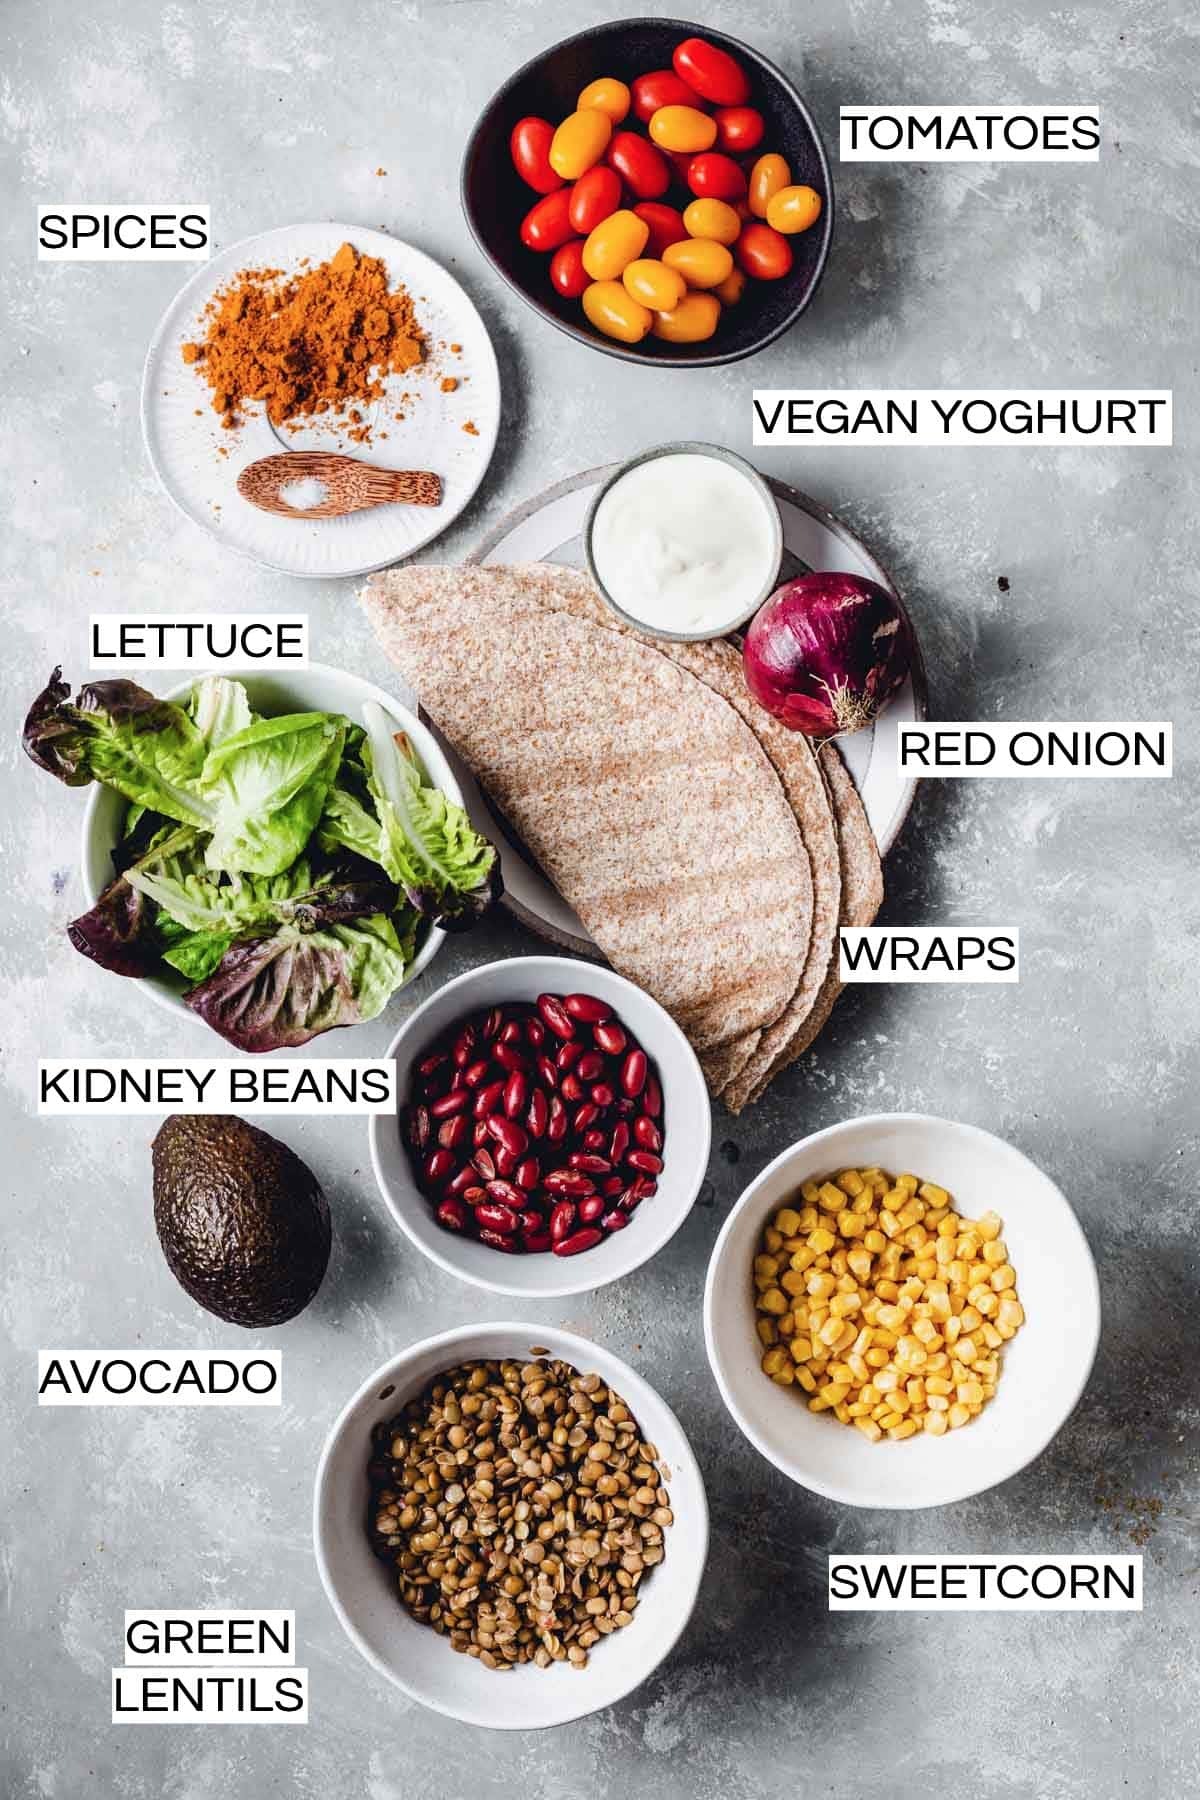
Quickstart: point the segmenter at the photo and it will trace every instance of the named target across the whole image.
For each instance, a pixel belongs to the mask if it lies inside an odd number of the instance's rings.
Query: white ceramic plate
[[[278,228],[235,244],[198,269],[170,304],[151,342],[143,376],[141,424],[151,464],[171,499],[191,519],[237,553],[279,571],[302,577],[331,578],[359,575],[406,558],[448,529],[474,495],[493,454],[500,418],[500,379],[490,338],[476,308],[457,281],[424,253],[379,231],[335,223],[312,223]],[[344,242],[385,262],[391,281],[409,289],[433,351],[422,368],[387,379],[385,399],[364,410],[372,429],[372,443],[353,443],[325,423],[278,434],[257,407],[236,431],[223,430],[205,381],[181,360],[182,345],[201,336],[200,315],[212,296],[244,267],[272,267],[295,273],[303,258],[314,264],[330,259]],[[236,493],[237,476],[247,464],[283,449],[337,451],[393,469],[430,469],[443,479],[443,499],[438,508],[388,505],[334,519],[298,521],[263,512]],[[441,393],[440,379],[453,374],[460,382],[454,394]]]
[[[317,1475],[314,1502],[314,1543],[320,1575],[336,1615],[356,1648],[377,1671],[423,1705],[468,1724],[506,1730],[528,1730],[563,1724],[614,1704],[647,1679],[676,1643],[692,1614],[708,1553],[708,1512],[702,1476],[683,1429],[666,1403],[629,1365],[591,1341],[546,1325],[501,1322],[462,1327],[412,1345],[381,1366],[352,1398],[330,1431]],[[629,1405],[647,1439],[657,1447],[676,1522],[666,1532],[664,1560],[646,1579],[632,1624],[596,1645],[585,1668],[521,1666],[505,1676],[492,1673],[409,1616],[395,1595],[384,1564],[374,1554],[367,1539],[368,1461],[372,1426],[395,1415],[437,1372],[474,1359],[528,1358],[536,1346],[586,1372],[597,1372]]]
[[[397,1090],[401,1107],[409,1104],[413,1067],[445,1029],[475,1013],[514,1002],[532,1002],[539,993],[593,992],[606,1001],[643,1046],[657,1070],[664,1091],[664,1169],[658,1180],[658,1192],[640,1204],[626,1227],[586,1252],[567,1259],[550,1254],[508,1255],[438,1226],[430,1203],[415,1184],[410,1156],[395,1114],[373,1113],[369,1126],[371,1160],[378,1186],[395,1220],[411,1242],[445,1271],[493,1293],[544,1300],[590,1291],[625,1276],[655,1256],[687,1218],[706,1174],[711,1138],[711,1110],[704,1079],[693,1049],[668,1013],[642,989],[605,967],[549,956],[517,957],[481,966],[448,982],[407,1018],[386,1054],[397,1062]]]
[[[517,509],[490,532],[468,561],[489,564],[547,561],[584,569],[583,528],[594,495],[619,465],[611,464],[562,481]],[[915,792],[915,781],[899,779],[894,765],[898,725],[926,715],[925,675],[918,653],[914,674],[895,697],[876,726],[838,742],[859,791],[882,854],[886,854],[898,834]],[[473,817],[501,847],[506,906],[529,927],[575,955],[596,956],[596,947],[578,917],[536,867],[520,851],[493,812],[470,772],[448,751]],[[809,496],[767,477],[780,508],[785,536],[781,582],[805,570],[839,569],[866,576],[896,593],[890,574],[846,524]]]
[[[382,707],[409,733],[426,775],[454,801],[462,805],[462,793],[435,737],[419,719],[383,690],[358,677],[315,662],[300,668],[269,671],[251,667],[212,671],[243,682],[254,711],[270,717],[297,711],[339,712],[361,725],[363,703],[369,699]],[[112,878],[111,853],[121,834],[128,803],[113,790],[95,783],[90,790],[82,827],[81,877],[89,908]],[[153,1001],[207,1030],[203,1020],[183,1003],[188,983],[165,966],[162,974],[142,978],[139,985]],[[405,986],[424,972],[444,942],[445,933],[435,928],[428,932],[406,974]],[[166,690],[165,698],[182,701],[205,673],[196,673]]]
[[[924,1115],[886,1114],[851,1120],[806,1138],[779,1155],[748,1188],[727,1218],[710,1261],[703,1307],[708,1356],[722,1397],[735,1422],[757,1449],[795,1482],[840,1503],[865,1507],[911,1509],[952,1504],[1007,1480],[1043,1451],[1070,1416],[1085,1389],[1099,1344],[1100,1291],[1091,1251],[1069,1203],[1055,1184],[1017,1149],[980,1128]],[[1027,1321],[1004,1348],[997,1394],[974,1420],[939,1439],[922,1434],[905,1441],[870,1443],[858,1430],[807,1410],[802,1390],[780,1388],[761,1371],[751,1264],[769,1214],[794,1197],[801,1183],[847,1167],[873,1164],[897,1173],[910,1171],[948,1188],[960,1213],[971,1218],[991,1208],[1000,1215]]]

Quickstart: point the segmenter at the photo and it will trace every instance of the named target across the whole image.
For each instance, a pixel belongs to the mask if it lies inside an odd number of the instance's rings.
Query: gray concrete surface
[[[429,1800],[488,1795],[917,1800],[932,1792],[1006,1800],[1182,1795],[1197,1790],[1200,1379],[1196,1345],[1196,548],[1197,15],[1182,5],[891,0],[723,5],[714,21],[753,40],[795,75],[833,141],[841,101],[1096,101],[1105,126],[1099,166],[847,168],[837,176],[840,220],[831,269],[809,317],[756,364],[694,377],[640,372],[594,356],[542,325],[486,271],[456,207],[457,152],[492,84],[540,46],[609,12],[600,6],[227,0],[222,6],[16,0],[0,18],[3,571],[5,1254],[1,1262],[6,1630],[1,1789],[16,1800],[265,1800],[265,1796]],[[1175,386],[1176,450],[780,453],[768,465],[844,512],[899,575],[921,629],[937,711],[946,717],[1174,718],[1178,772],[1171,784],[948,784],[925,789],[887,869],[889,920],[1020,923],[1025,971],[1020,987],[874,989],[842,1002],[816,1050],[741,1121],[718,1117],[710,1184],[686,1227],[652,1266],[603,1294],[530,1312],[592,1333],[651,1373],[688,1428],[707,1474],[716,1530],[694,1625],[654,1680],[612,1712],[548,1736],[485,1737],[410,1706],[359,1661],[322,1598],[307,1536],[311,1478],[326,1427],[350,1390],[398,1344],[489,1309],[400,1243],[372,1186],[362,1123],[297,1121],[286,1135],[326,1183],[336,1215],[335,1261],[319,1300],[300,1321],[258,1340],[283,1347],[287,1402],[280,1413],[34,1410],[36,1347],[247,1344],[191,1308],[159,1259],[149,1212],[148,1122],[37,1122],[30,1103],[38,1054],[176,1054],[199,1046],[183,1027],[74,955],[61,930],[81,904],[76,845],[84,801],[23,764],[17,719],[55,660],[82,677],[88,610],[310,608],[320,658],[372,675],[379,660],[346,583],[302,587],[230,559],[175,514],[145,464],[136,416],[143,347],[186,268],[35,263],[33,205],[58,199],[210,200],[219,243],[314,214],[385,226],[454,266],[486,312],[504,371],[506,427],[486,489],[440,550],[457,556],[510,506],[553,479],[672,434],[750,445],[750,385]],[[1054,1445],[1025,1473],[972,1503],[925,1515],[855,1513],[790,1487],[737,1436],[704,1362],[699,1305],[708,1250],[741,1185],[794,1137],[848,1115],[888,1107],[936,1110],[1004,1133],[1047,1168],[1073,1198],[1099,1260],[1106,1312],[1102,1352],[1086,1399]],[[126,1606],[294,1606],[313,1691],[307,1729],[110,1728],[107,1691]],[[828,1616],[822,1594],[826,1551],[1117,1551],[1142,1545],[1148,1562],[1141,1616]],[[502,918],[446,953],[430,978],[531,944]],[[381,1051],[405,1008],[395,1004],[352,1048]]]

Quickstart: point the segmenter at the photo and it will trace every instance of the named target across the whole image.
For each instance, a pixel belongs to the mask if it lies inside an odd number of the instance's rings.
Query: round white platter
[[[142,388],[142,431],[151,462],[168,495],[187,516],[232,550],[272,569],[300,577],[329,579],[359,575],[405,559],[448,529],[471,500],[490,462],[500,424],[500,382],[495,356],[484,322],[458,281],[424,253],[382,232],[338,223],[311,223],[277,228],[237,243],[199,268],[170,304],[148,349]],[[256,403],[238,429],[225,430],[211,406],[211,392],[196,370],[182,361],[182,345],[202,336],[201,316],[210,298],[244,268],[273,268],[290,274],[330,259],[344,242],[384,261],[392,286],[402,284],[411,295],[431,352],[420,367],[386,379],[384,398],[361,410],[372,434],[370,443],[353,442],[333,419],[278,434]],[[235,483],[245,465],[281,450],[333,450],[394,470],[429,469],[441,477],[444,492],[439,507],[387,505],[336,518],[301,521],[266,513],[239,496]],[[453,375],[459,386],[443,394],[441,381]]]

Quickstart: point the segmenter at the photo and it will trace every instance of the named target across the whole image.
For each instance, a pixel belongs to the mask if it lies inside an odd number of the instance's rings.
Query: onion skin
[[[747,629],[743,653],[745,677],[754,700],[789,728],[821,740],[870,726],[909,673],[913,657],[913,637],[909,619],[896,599],[881,586],[861,576],[839,572],[814,572],[782,585],[764,604]]]

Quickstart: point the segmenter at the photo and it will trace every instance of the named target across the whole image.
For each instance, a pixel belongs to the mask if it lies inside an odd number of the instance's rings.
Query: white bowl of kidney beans
[[[600,965],[554,957],[529,957],[485,965],[446,984],[408,1019],[388,1052],[398,1064],[399,1118],[376,1114],[371,1121],[372,1160],[381,1191],[404,1232],[438,1265],[492,1292],[552,1297],[590,1290],[638,1268],[668,1240],[690,1210],[706,1173],[712,1119],[703,1077],[691,1046],[665,1010],[635,985]]]

